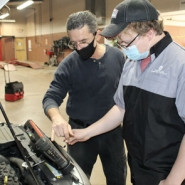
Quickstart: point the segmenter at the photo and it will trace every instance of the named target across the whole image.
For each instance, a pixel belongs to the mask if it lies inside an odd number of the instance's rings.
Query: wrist
[[[183,180],[177,179],[179,178],[174,178],[170,176],[168,176],[165,181],[165,184],[170,185],[181,185],[181,184]]]
[[[95,135],[91,126],[90,126],[86,128],[85,127],[85,131],[86,135],[88,138],[89,139],[95,136]]]

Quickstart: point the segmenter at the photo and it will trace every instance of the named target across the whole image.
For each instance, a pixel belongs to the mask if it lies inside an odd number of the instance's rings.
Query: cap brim
[[[101,35],[108,38],[114,37],[118,35],[122,30],[126,28],[126,26],[130,23],[124,23],[124,24],[122,23],[120,24],[111,24],[109,25],[101,31],[100,35]]]

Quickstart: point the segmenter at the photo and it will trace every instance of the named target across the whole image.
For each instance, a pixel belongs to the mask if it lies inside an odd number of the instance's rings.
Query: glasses
[[[87,42],[87,39],[84,39],[78,42],[75,42],[71,41],[68,43],[68,47],[73,50],[76,49],[77,49],[78,45],[81,45],[79,46],[83,48],[89,45],[92,41],[91,42]]]
[[[120,45],[117,41],[116,43],[119,48],[122,48],[127,49],[136,39],[139,35],[139,34],[135,36],[133,40],[126,45]]]

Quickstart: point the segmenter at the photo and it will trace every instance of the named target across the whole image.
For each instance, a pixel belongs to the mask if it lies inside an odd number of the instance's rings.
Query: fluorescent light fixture
[[[4,5],[5,7],[6,3],[10,0],[0,0],[0,10]]]
[[[19,10],[23,9],[30,5],[34,3],[32,0],[29,0],[17,7],[18,11]]]
[[[161,13],[161,16],[163,20],[165,25],[180,26],[185,26],[185,10],[181,10],[177,11],[169,12]]]
[[[5,14],[0,15],[0,19],[4,19],[5,17],[9,16],[9,13],[5,13]]]
[[[13,20],[6,19],[2,19],[4,20],[0,20],[0,22],[16,22],[16,21],[12,19]]]

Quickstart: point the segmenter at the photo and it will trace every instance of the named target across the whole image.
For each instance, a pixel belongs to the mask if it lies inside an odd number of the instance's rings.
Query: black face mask
[[[76,51],[80,56],[83,60],[87,60],[88,59],[94,54],[96,47],[94,47],[94,41],[95,37],[92,42],[86,47],[81,49],[82,50],[77,50],[76,48]]]

